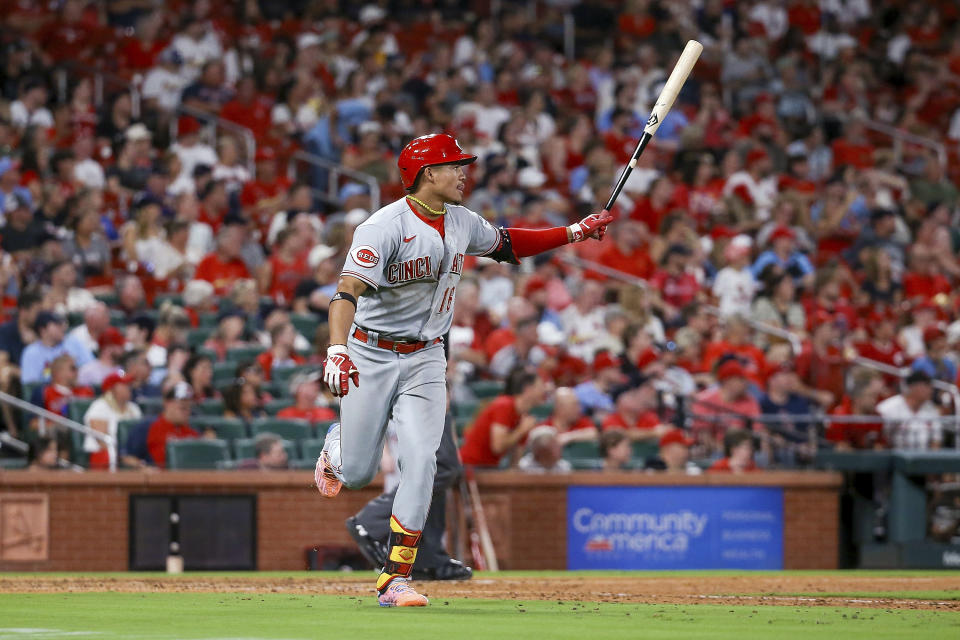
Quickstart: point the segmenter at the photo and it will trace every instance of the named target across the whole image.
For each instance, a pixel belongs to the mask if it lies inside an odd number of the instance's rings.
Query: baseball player
[[[465,176],[463,167],[478,158],[463,152],[454,138],[442,133],[415,138],[401,152],[398,163],[406,196],[378,210],[357,228],[329,310],[330,342],[324,365],[324,381],[341,401],[341,422],[331,426],[315,469],[317,490],[325,497],[336,496],[342,485],[358,489],[369,483],[377,473],[388,422],[392,419],[397,432],[400,478],[390,520],[389,555],[376,584],[380,606],[425,606],[429,601],[408,585],[431,499],[436,462],[446,412],[445,361],[441,338],[451,326],[455,295],[466,255],[483,256],[519,265],[519,259],[592,237],[600,240],[613,218],[604,210],[569,226],[549,229],[498,229],[462,205]]]

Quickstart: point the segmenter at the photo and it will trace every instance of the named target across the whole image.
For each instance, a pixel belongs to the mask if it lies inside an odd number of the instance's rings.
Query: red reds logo
[[[366,245],[358,247],[351,252],[351,257],[355,263],[363,267],[370,268],[378,264],[379,260],[379,254],[373,247]]]

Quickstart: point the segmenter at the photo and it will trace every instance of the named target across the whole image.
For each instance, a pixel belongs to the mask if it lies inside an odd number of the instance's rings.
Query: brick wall
[[[333,501],[320,498],[312,487],[312,474],[301,472],[263,474],[254,472],[96,473],[85,474],[0,472],[0,492],[42,492],[50,497],[49,559],[44,562],[0,562],[0,571],[126,571],[128,560],[128,503],[130,493],[185,494],[256,493],[258,498],[258,565],[261,570],[297,570],[305,568],[305,549],[318,545],[351,545],[343,521],[379,492],[377,483],[361,491],[345,491]],[[534,477],[515,473],[480,474],[478,482],[502,569],[564,569],[566,564],[566,489],[569,484],[635,486],[701,485],[774,486],[784,487],[784,567],[790,569],[828,569],[837,567],[840,475],[829,473],[767,473],[739,476],[670,477],[641,474],[577,474],[573,476]]]

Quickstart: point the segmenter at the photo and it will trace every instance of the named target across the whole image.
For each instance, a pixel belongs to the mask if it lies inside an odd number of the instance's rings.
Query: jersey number
[[[450,310],[454,300],[455,294],[455,286],[453,287],[448,287],[442,295],[440,304],[437,310],[437,314],[441,314]]]

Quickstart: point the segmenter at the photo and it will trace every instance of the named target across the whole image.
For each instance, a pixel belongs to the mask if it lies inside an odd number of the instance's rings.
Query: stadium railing
[[[568,254],[560,254],[558,259],[573,266],[586,270],[592,271],[626,284],[649,290],[651,286],[645,279],[587,260]],[[787,330],[764,323],[747,316],[740,316],[751,328],[757,331],[789,342],[796,355],[801,352],[802,342],[799,336]],[[712,305],[703,305],[704,310],[716,316],[722,315],[720,309]]]
[[[313,185],[313,190],[315,195],[328,202],[339,203],[338,192],[341,178],[346,177],[364,184],[368,187],[371,202],[370,210],[375,211],[380,208],[381,197],[379,184],[373,176],[352,169],[323,157],[300,150],[294,153],[290,158],[287,169],[288,178],[295,183],[301,176],[299,169],[302,165],[307,165],[312,169],[326,174],[327,187],[325,192],[314,185],[315,180],[309,179],[307,183]]]
[[[7,405],[37,416],[39,421],[38,430],[41,435],[46,434],[48,422],[81,434],[92,437],[106,445],[108,450],[110,471],[117,471],[117,440],[113,436],[97,431],[77,422],[4,392],[0,392],[0,402]]]

